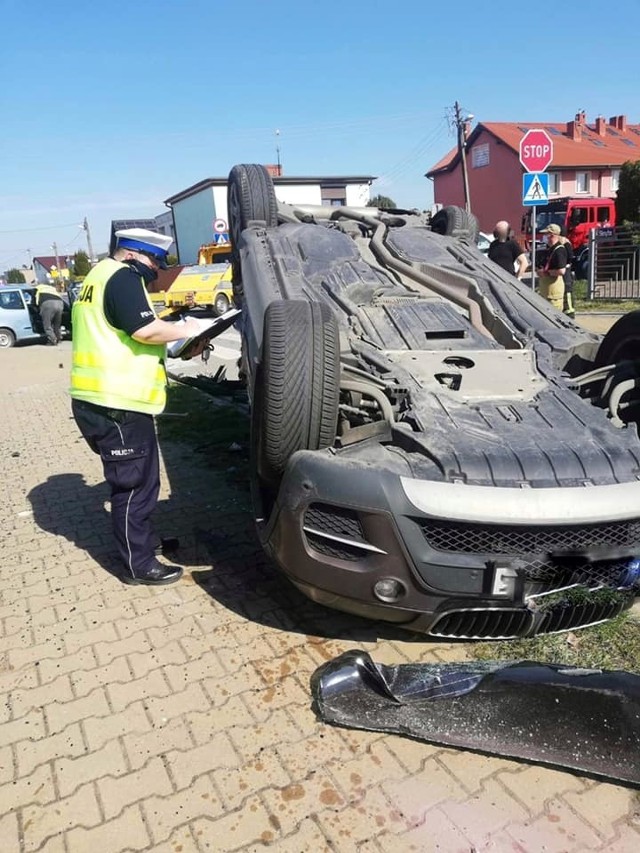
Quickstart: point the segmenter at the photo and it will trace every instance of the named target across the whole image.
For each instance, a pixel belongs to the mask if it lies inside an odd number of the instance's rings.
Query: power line
[[[379,177],[379,182],[391,181],[396,179],[403,174],[443,135],[444,127],[444,118],[411,149],[407,153],[406,155],[389,168],[389,170]]]
[[[0,231],[0,234],[6,234],[23,233],[41,231],[53,230],[72,227],[79,227],[78,222],[61,225],[56,225],[33,228],[29,228],[6,230]]]

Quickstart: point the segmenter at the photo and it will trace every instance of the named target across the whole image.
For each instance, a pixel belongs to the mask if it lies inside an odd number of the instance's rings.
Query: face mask
[[[145,284],[149,284],[157,279],[158,275],[157,270],[154,269],[135,259],[130,259],[127,263],[134,267],[143,279]]]

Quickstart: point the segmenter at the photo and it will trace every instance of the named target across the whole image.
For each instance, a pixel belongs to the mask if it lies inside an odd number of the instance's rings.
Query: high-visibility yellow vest
[[[107,408],[122,409],[152,414],[163,412],[166,401],[166,375],[164,367],[165,345],[141,343],[109,323],[104,312],[104,293],[107,282],[116,272],[127,265],[109,258],[96,265],[87,276],[72,310],[72,338],[73,346],[70,394],[73,398],[90,402]],[[150,311],[154,308],[147,295]]]
[[[45,294],[56,297],[62,301],[62,297],[59,291],[54,286],[47,284],[39,284],[36,288],[36,306],[38,303],[41,295]]]

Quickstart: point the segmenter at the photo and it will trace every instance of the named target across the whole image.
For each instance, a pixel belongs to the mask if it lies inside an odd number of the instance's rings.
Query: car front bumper
[[[283,478],[274,509],[262,532],[263,544],[290,580],[311,599],[333,608],[394,623],[438,637],[491,639],[534,635],[578,628],[612,618],[632,603],[638,580],[631,559],[640,552],[640,518],[629,507],[640,507],[640,483],[584,488],[529,490],[466,486],[413,479],[399,456],[389,471],[346,453],[300,451],[293,456]]]

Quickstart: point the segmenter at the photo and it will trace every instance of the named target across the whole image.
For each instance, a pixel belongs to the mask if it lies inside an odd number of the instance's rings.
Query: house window
[[[618,191],[619,187],[620,174],[621,170],[619,169],[613,169],[611,175],[611,191]]]
[[[321,203],[324,205],[335,206],[346,205],[346,186],[325,186],[321,188]]]
[[[549,182],[549,187],[548,191],[550,195],[559,194],[560,190],[560,173],[556,172],[548,172]]]
[[[489,165],[490,161],[489,143],[473,146],[471,153],[472,155],[472,168],[480,168]]]
[[[588,193],[590,190],[590,172],[576,172],[576,193]]]

